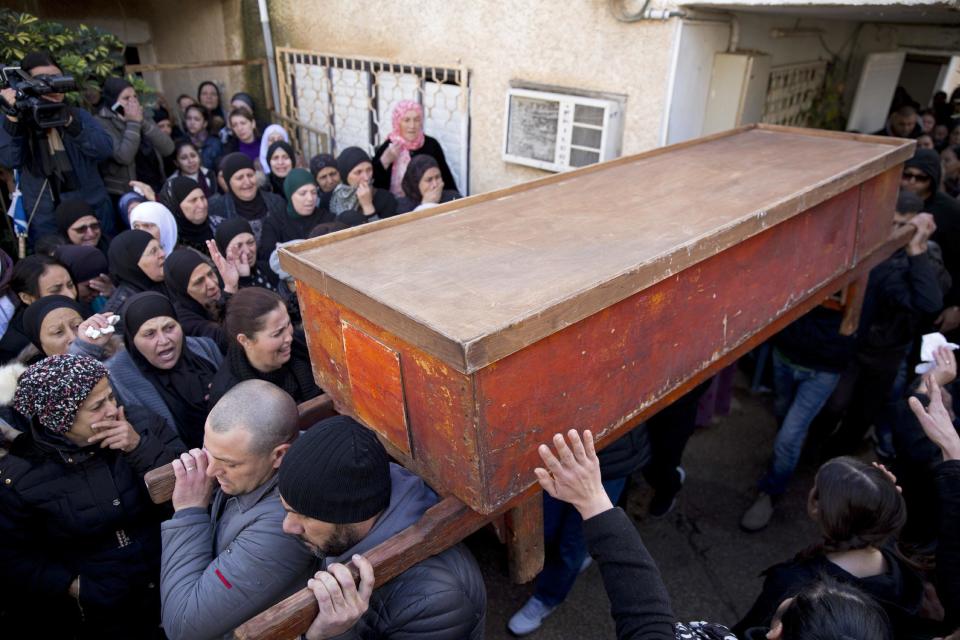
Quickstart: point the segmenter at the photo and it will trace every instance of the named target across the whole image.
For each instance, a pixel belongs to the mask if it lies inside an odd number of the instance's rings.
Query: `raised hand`
[[[928,438],[936,444],[942,451],[944,460],[960,460],[960,438],[947,410],[944,405],[940,386],[932,374],[927,374],[924,379],[929,399],[926,409],[916,397],[909,397],[908,402]]]
[[[240,275],[239,270],[235,261],[230,261],[224,258],[214,240],[207,240],[206,245],[210,256],[224,283],[224,291],[233,294],[238,290],[238,286]]]
[[[570,442],[569,446],[561,434],[556,434],[553,439],[556,456],[545,443],[539,446],[538,452],[546,468],[537,467],[534,471],[538,481],[544,490],[552,497],[572,504],[585,520],[613,507],[602,485],[599,461],[595,451],[592,433],[588,430],[584,431],[582,440],[576,430],[571,430],[566,434]]]

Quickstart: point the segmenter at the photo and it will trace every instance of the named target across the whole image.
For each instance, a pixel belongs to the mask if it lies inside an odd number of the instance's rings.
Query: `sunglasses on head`
[[[903,172],[903,180],[910,181],[922,182],[926,182],[930,181],[930,177],[924,173],[913,173]]]
[[[89,231],[95,232],[100,230],[100,224],[97,222],[95,222],[75,227],[71,227],[70,230],[76,233],[81,234],[87,233]]]

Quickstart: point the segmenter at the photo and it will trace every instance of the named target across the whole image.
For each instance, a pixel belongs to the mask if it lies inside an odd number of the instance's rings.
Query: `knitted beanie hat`
[[[36,418],[43,427],[57,434],[67,433],[73,425],[77,412],[91,391],[108,373],[106,366],[91,357],[69,354],[50,356],[29,367],[19,379],[13,402],[14,408],[23,415]]]
[[[358,165],[364,162],[372,162],[367,152],[358,147],[348,147],[341,152],[337,159],[337,166],[343,183],[347,184],[347,177],[352,170]]]
[[[387,508],[390,502],[391,488],[388,456],[383,446],[372,432],[350,417],[338,416],[325,420],[309,429],[296,439],[284,457],[279,473],[279,492],[287,504],[299,514],[327,523],[338,524],[349,524],[361,522],[377,515]]]

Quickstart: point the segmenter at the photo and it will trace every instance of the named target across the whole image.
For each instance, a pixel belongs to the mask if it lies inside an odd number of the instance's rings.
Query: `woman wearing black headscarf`
[[[127,230],[118,235],[111,243],[108,255],[111,273],[117,285],[103,312],[116,312],[127,298],[136,293],[147,291],[157,291],[163,293],[163,266],[165,255],[160,243],[144,230]]]
[[[179,244],[196,250],[202,253],[207,253],[207,241],[214,239],[209,216],[209,205],[203,190],[194,180],[186,177],[174,177],[166,182],[160,196],[161,200],[174,216],[178,231]]]
[[[185,336],[172,303],[165,296],[155,292],[142,292],[129,298],[120,311],[122,319],[117,329],[123,333],[126,350],[118,352],[104,362],[110,373],[116,395],[122,404],[143,407],[163,418],[189,448],[202,446],[208,389],[215,373],[222,363],[223,357],[217,345],[209,338]],[[69,352],[104,360],[103,348],[110,336],[89,337],[86,333],[88,327],[102,330],[107,324],[105,316],[96,314],[79,326],[78,335]]]
[[[104,308],[115,287],[108,274],[109,270],[106,256],[98,248],[80,245],[61,245],[54,250],[53,257],[61,263],[67,270],[76,286],[78,302],[93,312],[98,312]]]
[[[24,333],[39,352],[38,356],[30,360],[31,364],[46,357],[66,353],[76,337],[78,328],[82,322],[85,311],[81,305],[71,298],[59,295],[43,297],[29,306],[24,313],[23,319]]]
[[[199,253],[191,249],[177,249],[167,259],[164,266],[166,288],[170,299],[173,303],[183,331],[188,336],[206,337],[216,342],[222,352],[226,353],[227,341],[222,326],[225,312],[224,308],[231,293],[237,290],[237,276],[227,286],[231,289],[230,294],[222,287],[217,273],[208,261]]]
[[[342,182],[336,186],[331,197],[329,210],[341,221],[351,226],[361,223],[389,217],[396,214],[397,202],[393,194],[385,189],[376,188],[373,184],[374,171],[372,162],[368,154],[358,147],[349,147],[343,150],[336,161]]]
[[[282,213],[286,208],[284,198],[258,188],[253,161],[244,154],[237,152],[225,156],[221,162],[221,171],[229,192],[213,197],[209,202],[209,214],[216,230],[219,220],[225,221],[237,218],[241,218],[249,222],[254,237],[259,241],[263,220],[273,212]]]
[[[30,419],[28,431],[15,439],[8,455],[0,459],[0,473],[5,480],[0,496],[0,562],[5,580],[3,637],[11,638],[155,638],[160,619],[159,579],[161,547],[160,524],[168,511],[151,503],[142,478],[147,471],[172,461],[186,449],[159,417],[136,407],[119,407],[110,388],[107,369],[99,361],[70,354],[49,357],[28,368],[19,379],[12,408]]]
[[[101,92],[102,105],[95,117],[113,141],[113,158],[99,167],[108,192],[113,196],[115,201],[128,190],[130,181],[137,180],[146,183],[155,190],[159,190],[165,178],[163,159],[174,151],[173,139],[159,128],[153,120],[145,115],[132,85],[124,78],[112,77],[105,81]]]
[[[431,155],[417,155],[412,158],[407,168],[401,183],[404,196],[398,199],[397,214],[405,213],[461,198],[460,194],[455,189],[446,189],[438,163]]]
[[[305,169],[297,168],[289,172],[284,182],[284,190],[287,202],[286,210],[282,215],[272,214],[265,220],[258,248],[259,259],[266,263],[279,243],[307,238],[313,228],[322,223],[333,222],[336,218],[333,214],[318,206],[318,188],[310,172]]]
[[[105,252],[108,248],[108,243],[102,232],[101,222],[96,211],[82,200],[73,199],[62,202],[56,209],[54,213],[58,232],[70,245],[81,245],[94,246]]]
[[[271,192],[282,197],[287,200],[283,184],[285,179],[294,168],[296,160],[296,155],[291,145],[282,139],[271,144],[267,149],[266,160],[269,166],[269,171],[265,172],[268,180]]]
[[[210,254],[225,283],[231,282],[235,271],[238,278],[237,288],[262,287],[276,292],[280,291],[279,278],[265,263],[258,262],[258,245],[250,224],[244,219],[237,218],[223,222],[218,228],[215,235],[215,244],[209,245]]]
[[[309,165],[311,174],[313,175],[319,188],[318,193],[319,199],[318,208],[329,209],[330,199],[335,188],[339,184],[341,180],[336,161],[333,155],[324,153],[315,155],[310,161]]]
[[[276,385],[291,395],[298,404],[318,396],[321,392],[314,379],[306,343],[301,333],[294,330],[285,302],[273,292],[257,287],[240,290],[231,300],[225,323],[229,344],[228,353],[212,384],[209,399],[211,406],[236,384],[248,379],[261,379]]]

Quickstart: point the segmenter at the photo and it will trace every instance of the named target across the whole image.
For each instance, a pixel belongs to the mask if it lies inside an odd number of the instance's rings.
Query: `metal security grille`
[[[278,47],[277,57],[280,92],[280,120],[293,130],[304,156],[308,157],[321,151],[336,153],[349,146],[359,146],[371,153],[386,138],[392,127],[391,116],[394,105],[401,100],[415,100],[424,107],[424,131],[440,142],[459,189],[465,196],[468,192],[469,74],[464,66],[433,66],[406,64],[359,57],[349,57]]]
[[[771,69],[763,119],[763,123],[794,126],[806,126],[808,112],[823,86],[827,67],[826,60],[779,66]]]

